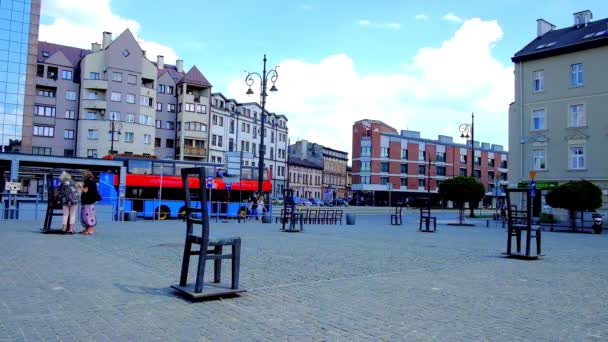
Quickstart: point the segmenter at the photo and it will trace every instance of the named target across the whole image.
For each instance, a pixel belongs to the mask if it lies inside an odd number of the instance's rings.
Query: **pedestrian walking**
[[[84,181],[82,185],[81,208],[81,222],[84,229],[80,234],[87,235],[91,235],[95,233],[96,221],[95,203],[102,199],[98,191],[96,181],[91,171],[85,170],[83,174]]]
[[[80,199],[80,195],[76,184],[72,179],[70,174],[63,170],[60,177],[61,184],[60,185],[58,191],[61,201],[63,211],[62,224],[62,233],[67,234],[75,234],[74,228],[76,216],[76,212]]]

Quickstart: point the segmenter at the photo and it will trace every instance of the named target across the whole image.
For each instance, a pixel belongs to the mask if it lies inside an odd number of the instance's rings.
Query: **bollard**
[[[489,227],[490,221],[488,218],[486,221],[486,227]]]
[[[346,225],[355,225],[355,219],[357,217],[353,214],[346,214]]]

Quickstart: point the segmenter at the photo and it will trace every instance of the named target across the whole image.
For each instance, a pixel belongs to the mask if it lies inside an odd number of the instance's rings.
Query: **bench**
[[[431,232],[432,232],[436,231],[436,218],[435,216],[431,216],[431,212],[430,208],[426,207],[421,207],[420,210],[419,231]],[[432,221],[433,225],[433,230],[431,231],[430,229],[430,225]],[[424,230],[422,229],[423,223],[425,224],[425,228]]]
[[[391,225],[402,225],[402,208],[401,206],[397,206],[396,208],[395,206],[395,211],[392,215],[391,213]]]

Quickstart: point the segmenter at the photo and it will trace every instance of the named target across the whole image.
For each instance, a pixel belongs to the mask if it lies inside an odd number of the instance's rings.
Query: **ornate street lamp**
[[[267,58],[265,53],[263,60],[263,70],[262,75],[256,72],[248,73],[245,79],[248,89],[246,93],[248,95],[253,95],[254,93],[251,87],[255,84],[255,76],[259,77],[261,82],[260,88],[261,106],[262,110],[261,117],[261,125],[259,149],[258,174],[258,190],[259,194],[262,194],[263,188],[264,157],[265,152],[264,139],[264,129],[266,117],[265,112],[265,108],[267,92],[267,82],[269,78],[272,83],[272,87],[268,90],[271,92],[275,92],[278,90],[275,85],[278,75],[276,67],[268,71],[266,69]]]
[[[115,124],[114,116],[113,118],[112,116],[110,123],[110,129],[108,132],[110,135],[111,144],[111,148],[109,152],[110,155],[113,155],[115,153],[114,148],[114,133],[118,133],[118,141],[120,138],[122,128],[122,124],[121,123]]]
[[[474,143],[474,113],[471,113],[471,124],[464,123],[459,126],[459,130],[461,133],[461,138],[469,138],[470,136],[471,142],[471,149],[472,153],[471,164],[471,171],[470,177],[474,177],[475,152]],[[472,205],[470,207],[470,217],[474,217],[474,209]]]

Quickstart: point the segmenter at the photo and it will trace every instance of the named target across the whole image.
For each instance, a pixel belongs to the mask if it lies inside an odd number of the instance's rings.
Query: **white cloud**
[[[92,42],[100,42],[104,31],[112,32],[115,38],[126,29],[130,29],[150,59],[154,60],[156,55],[163,55],[168,63],[173,63],[178,57],[176,52],[171,48],[156,42],[143,40],[139,35],[141,26],[137,21],[119,16],[112,13],[110,0],[83,1],[79,0],[43,0],[41,11],[42,15],[51,19],[51,24],[40,24],[39,40],[71,46],[90,49]]]
[[[473,19],[465,21],[454,35],[439,46],[420,49],[414,58],[406,63],[406,67],[393,74],[362,74],[357,72],[355,62],[345,54],[331,55],[315,63],[293,59],[281,61],[277,86],[280,91],[267,97],[267,109],[288,116],[291,142],[301,138],[351,153],[351,127],[355,121],[365,118],[381,120],[399,130],[407,128],[420,131],[423,137],[434,138],[439,134],[457,137],[459,123],[469,122],[471,111],[476,113],[476,138],[492,143],[507,144],[507,118],[508,106],[513,98],[513,75],[511,66],[504,66],[492,56],[492,46],[503,37],[503,33],[497,22]],[[245,102],[258,101],[260,89],[255,89],[256,95],[249,97],[245,96],[246,86],[241,79],[231,82],[226,95]]]
[[[382,29],[391,29],[398,30],[402,27],[400,23],[378,23],[372,22],[368,20],[360,20],[357,22],[359,26],[366,27]]]
[[[461,18],[450,12],[450,13],[445,14],[442,18],[442,20],[454,22],[458,23],[462,23],[464,21]]]
[[[431,18],[427,15],[423,14],[417,14],[415,17],[416,20],[425,21],[429,21],[430,19]]]

